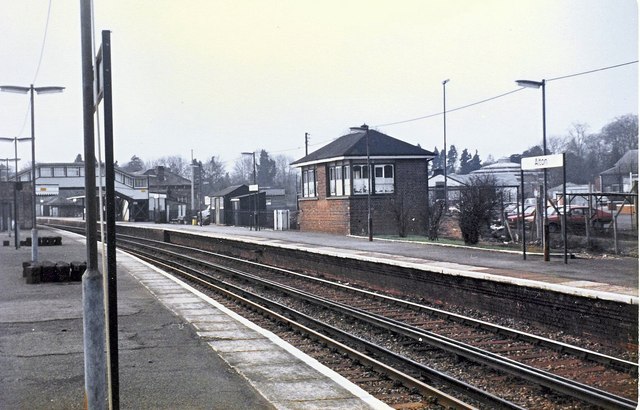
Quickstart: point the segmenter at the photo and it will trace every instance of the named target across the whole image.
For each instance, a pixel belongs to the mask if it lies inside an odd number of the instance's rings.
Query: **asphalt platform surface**
[[[128,255],[118,253],[118,316],[119,392],[120,408],[127,409],[388,409],[389,407],[271,333],[242,318],[188,285]],[[22,275],[22,263],[31,259],[31,247],[1,246],[0,254],[0,409],[84,409],[84,380],[82,282],[65,282],[27,284]],[[86,261],[85,237],[40,227],[39,236],[62,236],[62,246],[39,246],[39,261]],[[7,240],[8,236],[2,233],[0,239]]]

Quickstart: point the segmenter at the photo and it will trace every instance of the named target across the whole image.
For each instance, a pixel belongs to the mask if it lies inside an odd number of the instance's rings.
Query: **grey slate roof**
[[[623,155],[616,163],[613,167],[606,170],[601,173],[601,175],[617,175],[623,173],[635,172],[636,174],[638,171],[638,150],[637,149],[633,150],[630,150]]]
[[[374,130],[368,129],[355,132],[342,136],[334,141],[302,158],[294,161],[291,165],[313,162],[321,162],[332,158],[349,157],[363,157],[367,155],[367,134],[369,139],[369,153],[370,157],[419,157],[430,158],[434,156],[432,152],[423,149],[417,146],[410,144]]]
[[[248,190],[248,186],[246,185],[233,185],[212,194],[211,197],[223,197],[233,193],[237,190],[240,190],[244,188],[244,190]]]

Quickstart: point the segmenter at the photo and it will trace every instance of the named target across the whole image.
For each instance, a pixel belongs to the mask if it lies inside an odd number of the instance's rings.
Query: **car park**
[[[612,214],[601,209],[593,208],[590,211],[588,206],[577,205],[567,206],[567,226],[585,226],[588,220],[591,226],[595,228],[603,228],[608,224],[612,222],[613,218]],[[559,206],[557,210],[551,206],[547,210],[547,215],[550,232],[559,232],[561,228],[563,207]]]

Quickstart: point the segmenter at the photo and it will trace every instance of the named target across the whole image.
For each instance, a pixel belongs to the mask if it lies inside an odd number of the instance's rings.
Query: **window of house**
[[[314,168],[303,169],[302,177],[303,193],[303,197],[307,198],[312,197],[316,197],[316,177]]]
[[[343,170],[344,167],[342,165],[330,166],[328,170],[329,180],[329,196],[342,196],[349,193],[349,191],[345,189],[345,183],[343,177],[344,177]]]
[[[352,169],[353,171],[353,194],[366,194],[368,191],[368,169],[367,165],[354,165]]]
[[[386,164],[384,165],[375,165],[374,170],[375,179],[374,181],[375,193],[394,193],[394,169],[393,165]]]
[[[80,167],[70,167],[68,168],[67,169],[67,175],[71,177],[75,177],[80,176]]]
[[[40,176],[43,177],[51,177],[52,175],[52,168],[48,167],[42,167],[38,170],[40,170]]]
[[[63,167],[54,167],[53,170],[53,176],[56,177],[64,177],[65,175],[65,168]]]
[[[350,195],[351,191],[351,180],[350,169],[352,169],[348,166],[343,166],[342,169],[343,173],[344,193],[346,195]]]

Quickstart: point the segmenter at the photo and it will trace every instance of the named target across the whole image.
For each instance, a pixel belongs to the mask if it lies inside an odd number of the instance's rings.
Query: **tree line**
[[[607,124],[598,132],[590,133],[588,124],[582,123],[574,123],[565,136],[553,136],[547,139],[547,154],[566,154],[567,181],[579,184],[586,184],[593,181],[602,172],[615,166],[616,162],[629,150],[638,149],[638,115],[627,114],[616,118]],[[437,146],[434,150],[435,157],[430,168],[432,174],[437,170],[443,170],[446,162],[447,175],[455,174],[464,175],[496,162],[490,154],[485,162],[481,162],[477,149],[472,157],[466,147],[459,156],[455,145],[451,145],[445,155],[445,150],[439,151]],[[543,145],[539,144],[531,147],[523,152],[508,156],[511,162],[519,164],[522,157],[543,156]],[[561,183],[561,175],[553,175],[552,183]],[[631,172],[631,169],[621,169],[620,173]]]
[[[627,151],[638,148],[638,115],[628,114],[616,118],[604,126],[599,132],[591,133],[586,123],[574,123],[565,136],[553,136],[547,139],[547,154],[566,153],[567,181],[579,184],[587,184],[603,171],[612,167]],[[202,160],[194,159],[193,163],[189,160],[179,156],[167,156],[157,159],[146,161],[134,154],[126,164],[118,166],[125,171],[136,173],[158,166],[164,166],[167,170],[188,179],[192,179],[192,164],[202,171],[200,177],[204,194],[208,195],[232,185],[241,184],[253,184],[253,155],[241,155],[234,162],[230,171],[219,157],[214,155]],[[296,171],[290,169],[290,164],[294,159],[283,155],[273,157],[264,149],[260,149],[256,158],[256,182],[260,187],[283,188],[290,192],[296,193]],[[472,156],[469,149],[464,148],[459,155],[455,145],[450,145],[448,151],[440,150],[436,146],[433,151],[435,156],[430,165],[430,174],[443,169],[446,164],[448,174],[468,174],[494,162],[493,158],[490,154],[483,163],[477,150]],[[518,154],[509,155],[510,161],[519,164],[522,157],[538,156],[543,154],[542,144],[538,144]],[[561,177],[559,172],[550,172],[550,184],[560,183]],[[620,169],[621,174],[632,170]],[[79,154],[75,161],[82,160]]]

